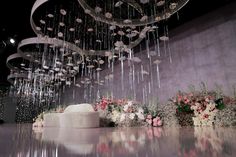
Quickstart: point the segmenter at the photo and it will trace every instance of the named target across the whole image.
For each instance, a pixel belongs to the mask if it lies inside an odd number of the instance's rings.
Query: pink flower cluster
[[[162,122],[160,118],[161,117],[151,117],[153,116],[149,114],[148,116],[147,114],[146,121],[150,126],[152,126],[157,127],[162,126]]]
[[[182,93],[178,93],[176,97],[177,98],[174,98],[173,102],[177,104],[189,104],[189,106],[192,102],[194,97],[193,93],[186,94]]]
[[[112,105],[121,106],[126,104],[127,100],[125,99],[121,99],[115,100],[110,98],[106,98],[104,97],[97,103],[96,104],[94,108],[95,111],[102,110],[106,110],[107,108],[107,106]]]

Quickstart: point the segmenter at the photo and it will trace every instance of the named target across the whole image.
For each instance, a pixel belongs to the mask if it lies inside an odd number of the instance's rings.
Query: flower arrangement
[[[159,115],[158,116],[157,108],[158,107],[154,106],[150,105],[152,106],[144,107],[144,112],[146,116],[146,119],[145,120],[149,126],[157,127],[162,126],[162,121]]]
[[[209,125],[209,126],[213,125],[215,118],[217,112],[216,105],[213,101],[208,101],[207,104],[195,103],[195,105],[191,106],[191,109],[195,111],[194,112],[195,117],[192,117],[194,125],[197,126],[202,126]]]
[[[95,111],[98,111],[100,114],[101,121],[101,126],[141,126],[145,125],[156,126],[160,126],[162,125],[161,118],[157,116],[156,111],[152,111],[146,107],[141,107],[141,105],[134,101],[124,99],[120,99],[116,100],[108,98],[102,98],[95,106]]]
[[[217,92],[211,91],[213,92],[203,92],[195,91],[194,93],[190,92],[191,93],[187,93],[179,92],[176,97],[171,100],[177,107],[176,114],[179,119],[180,125],[193,125],[197,126],[202,125],[213,125],[215,117],[216,114],[218,110],[220,110],[224,109],[225,105],[225,103],[224,99],[227,100],[225,96],[219,96]],[[181,117],[185,117],[188,116],[188,119],[185,119]]]

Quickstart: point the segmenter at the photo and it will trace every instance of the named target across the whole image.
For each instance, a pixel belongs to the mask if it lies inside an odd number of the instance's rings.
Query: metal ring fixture
[[[169,9],[169,8],[163,13],[161,13],[154,15],[148,17],[147,20],[143,21],[140,21],[140,19],[130,19],[133,21],[129,23],[125,23],[124,20],[126,19],[122,19],[112,18],[110,19],[106,17],[102,14],[100,14],[96,13],[94,9],[89,6],[85,1],[86,0],[78,0],[79,4],[81,5],[84,10],[89,10],[87,13],[91,16],[98,21],[112,25],[120,26],[121,27],[128,26],[132,27],[133,26],[142,26],[155,23],[162,20],[164,20],[174,14],[189,2],[189,0],[179,0],[176,7],[173,9]],[[157,22],[156,18],[156,17],[160,17],[158,18],[159,20]],[[167,12],[170,15],[166,15]]]
[[[24,73],[19,73],[9,74],[7,77],[7,81],[11,83],[12,85],[14,83],[14,79],[19,78],[24,79],[28,79],[28,75],[25,71]]]
[[[23,51],[20,49],[24,46],[32,44],[45,44],[54,45],[58,47],[65,47],[65,46],[72,51],[76,52],[81,55],[82,58],[85,54],[83,50],[76,46],[76,45],[69,42],[64,41],[56,38],[40,37],[31,37],[33,38],[28,38],[21,41],[18,45],[17,49],[18,53],[22,54],[22,57],[31,61],[34,62],[34,58],[30,57],[27,57]],[[31,52],[29,53],[33,53],[35,52]]]
[[[91,52],[90,50],[83,50],[74,44],[73,44],[69,42],[65,41],[55,38],[40,37],[39,39],[35,38],[31,38],[23,40],[21,42],[18,47],[22,47],[23,45],[40,43],[42,44],[44,44],[42,43],[54,45],[54,41],[57,45],[61,46],[65,44],[69,46],[70,49],[76,52],[79,52],[82,57],[82,55],[89,56],[97,55],[100,56],[105,56],[105,52],[106,54],[107,50],[95,50],[95,52]],[[42,5],[49,1],[50,0],[36,0],[31,11],[30,22],[32,28],[35,33],[35,34],[39,35],[44,36],[43,32],[40,31],[35,28],[37,27],[34,21],[33,16],[36,10]],[[143,37],[140,37],[134,41],[127,46],[127,47],[131,49],[137,46],[143,39]],[[145,28],[141,31],[141,33],[145,33],[147,32]],[[110,25],[112,23],[106,23]],[[115,53],[117,53],[119,52],[116,52],[114,49]],[[27,58],[25,55],[24,58]],[[19,52],[21,52],[19,48]],[[95,12],[94,9],[93,12]],[[28,41],[31,40],[33,41]],[[103,22],[102,20],[101,22]],[[50,41],[47,41],[48,40]]]
[[[6,63],[7,67],[10,69],[18,69],[20,68],[13,66],[15,65],[10,64],[10,61],[15,59],[22,58],[22,55],[19,53],[15,53],[11,55],[7,58]]]

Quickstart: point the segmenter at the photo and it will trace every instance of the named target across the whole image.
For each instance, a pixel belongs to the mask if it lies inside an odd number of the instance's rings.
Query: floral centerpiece
[[[193,92],[187,93],[179,92],[176,97],[171,100],[177,107],[176,114],[180,125],[193,125],[197,126],[204,125],[213,125],[217,111],[223,109],[225,105],[224,101],[224,97],[222,96],[219,97],[216,92],[198,92],[199,91],[192,93]]]
[[[162,124],[160,117],[156,116],[158,115],[156,114],[151,114],[150,108],[149,110],[148,107],[141,107],[141,106],[138,102],[124,99],[118,99],[118,100],[107,98],[102,98],[95,106],[95,111],[98,111],[100,114],[100,120],[101,118],[100,125],[103,126],[149,126],[147,125],[154,126],[161,126]],[[155,111],[152,111],[152,113],[155,113]]]

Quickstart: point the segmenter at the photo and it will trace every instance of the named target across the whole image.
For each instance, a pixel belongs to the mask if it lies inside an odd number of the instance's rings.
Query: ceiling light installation
[[[159,64],[161,62],[160,58],[164,57],[168,57],[172,60],[169,48],[168,26],[164,26],[162,34],[160,37],[159,23],[166,20],[173,14],[183,7],[189,1],[187,0],[110,0],[73,0],[69,1],[55,0],[37,0],[33,6],[31,13],[30,24],[37,37],[29,38],[21,41],[18,46],[18,52],[24,60],[29,62],[28,67],[25,67],[24,62],[20,64],[22,70],[27,73],[27,79],[30,84],[24,84],[25,87],[30,88],[31,95],[39,95],[45,92],[50,94],[60,87],[63,90],[67,86],[75,86],[84,90],[84,98],[88,101],[93,101],[100,93],[101,86],[105,86],[112,95],[114,90],[113,85],[115,83],[114,74],[114,64],[118,62],[121,66],[119,79],[122,86],[122,91],[126,90],[124,77],[128,74],[124,68],[124,64],[128,62],[129,74],[129,82],[128,89],[133,93],[132,97],[136,98],[136,89],[135,84],[142,81],[143,103],[148,99],[147,95],[151,93],[156,80],[159,88],[160,87]],[[147,57],[150,61],[150,65],[144,65],[139,57],[135,56],[134,48],[143,43],[145,44]],[[104,68],[109,69],[107,74],[103,79],[100,74]],[[157,65],[156,71],[157,75],[154,75],[151,69],[152,65]],[[164,51],[160,52],[160,40],[164,45]],[[42,96],[38,96],[39,101],[45,100]],[[58,101],[59,97],[54,96],[54,101]],[[150,81],[145,81],[148,75]],[[73,99],[76,93],[73,90]]]

